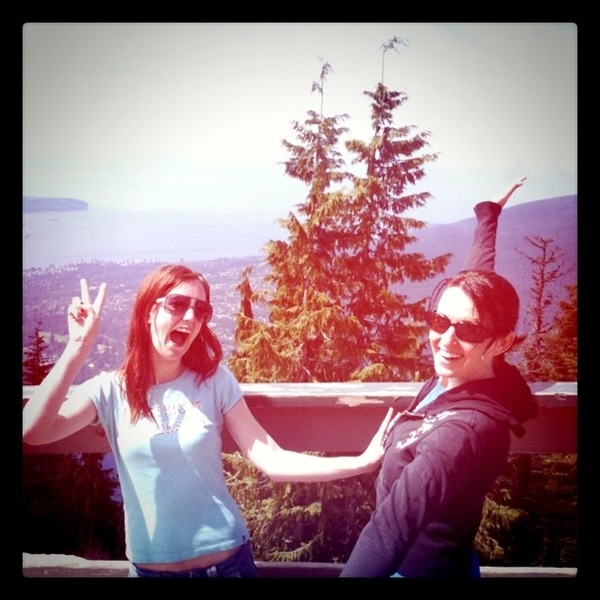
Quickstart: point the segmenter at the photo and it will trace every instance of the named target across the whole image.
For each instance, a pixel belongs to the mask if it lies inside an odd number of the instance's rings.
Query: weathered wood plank
[[[23,576],[29,578],[65,578],[82,577],[86,578],[111,577],[128,577],[129,564],[127,561],[107,560],[89,560],[70,555],[46,554],[33,554],[23,553]],[[263,578],[337,578],[343,567],[343,563],[277,562],[267,562],[257,561],[259,576]],[[489,567],[483,566],[481,569],[482,577],[486,577],[551,578],[577,577],[577,568],[531,567]]]
[[[363,450],[390,406],[402,409],[408,405],[422,384],[410,383],[307,383],[243,384],[242,389],[251,411],[280,444],[286,448],[299,451],[318,451],[342,453],[355,453]],[[522,438],[513,438],[512,451],[516,453],[577,453],[577,382],[560,383],[536,383],[531,385],[540,405],[540,416],[526,424],[527,434]],[[102,426],[86,428],[76,434],[58,442],[42,446],[23,445],[24,453],[39,453],[110,452]],[[236,449],[235,443],[225,433],[223,450],[227,453]],[[24,403],[33,391],[33,386],[23,386]]]

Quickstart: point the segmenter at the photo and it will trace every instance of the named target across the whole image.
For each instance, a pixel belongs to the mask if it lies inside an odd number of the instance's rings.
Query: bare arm
[[[96,417],[95,407],[89,399],[77,398],[64,401],[77,374],[85,363],[97,335],[99,320],[106,292],[106,284],[101,284],[95,302],[90,303],[87,281],[81,279],[81,297],[75,297],[68,309],[69,339],[63,353],[49,373],[23,408],[23,441],[30,444],[44,444],[64,438],[92,422]]]
[[[504,190],[489,198],[487,201],[494,202],[498,204],[502,207],[506,204],[511,196],[518,188],[522,186],[527,178],[526,176],[520,176]]]
[[[340,479],[371,471],[378,467],[383,456],[383,442],[390,425],[392,409],[388,411],[379,428],[365,451],[360,456],[321,457],[282,449],[253,416],[243,397],[225,416],[225,424],[244,455],[258,468],[274,481],[314,482]]]

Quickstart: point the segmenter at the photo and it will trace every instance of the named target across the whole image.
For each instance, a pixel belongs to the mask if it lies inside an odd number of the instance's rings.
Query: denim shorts
[[[174,572],[175,571],[162,571],[150,569],[146,569],[141,566],[131,563],[128,577],[178,578],[231,578],[258,577],[258,571],[254,561],[251,549],[250,542],[244,542],[233,555],[221,562],[206,568],[200,568]]]

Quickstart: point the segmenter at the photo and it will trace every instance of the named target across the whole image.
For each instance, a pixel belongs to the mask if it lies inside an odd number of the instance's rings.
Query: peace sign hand
[[[89,288],[86,280],[82,278],[80,281],[81,289],[81,297],[72,297],[72,302],[68,310],[68,321],[69,341],[75,343],[89,349],[95,340],[97,335],[100,317],[106,294],[107,287],[106,283],[101,283],[96,298],[93,303],[90,303]]]

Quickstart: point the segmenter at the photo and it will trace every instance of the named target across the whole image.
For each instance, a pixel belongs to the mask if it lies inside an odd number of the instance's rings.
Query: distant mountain
[[[280,229],[271,229],[259,219],[236,222],[207,220],[197,215],[163,213],[159,220],[144,213],[136,216],[131,212],[117,219],[118,211],[108,210],[99,218],[93,218],[95,210],[85,212],[68,212],[45,219],[43,214],[32,215],[26,220],[41,220],[28,238],[24,232],[25,257],[29,252],[46,256],[59,249],[65,260],[51,262],[49,267],[23,268],[23,331],[25,340],[29,339],[39,319],[42,331],[52,334],[52,352],[55,359],[61,349],[57,341],[64,334],[65,312],[68,301],[79,290],[79,277],[85,277],[93,285],[106,280],[110,291],[103,324],[120,338],[106,343],[116,352],[122,351],[130,307],[141,279],[158,262],[183,261],[201,270],[212,286],[215,311],[213,326],[228,355],[234,344],[235,317],[239,304],[239,294],[236,289],[242,272],[247,266],[255,265],[252,280],[254,290],[262,287],[261,279],[269,272],[262,253],[251,250],[264,244]],[[577,283],[577,196],[572,195],[531,202],[504,208],[498,229],[496,270],[513,283],[522,301],[520,331],[526,331],[527,312],[532,303],[532,263],[523,254],[538,258],[538,252],[525,238],[545,237],[554,240],[550,248],[557,252],[563,276],[551,288],[555,296],[550,311],[557,310],[559,299],[566,299],[565,285]],[[420,239],[406,248],[406,252],[421,252],[429,258],[446,253],[454,254],[444,275],[424,282],[405,282],[397,289],[413,302],[428,297],[439,279],[455,274],[461,269],[473,235],[475,217],[448,224],[431,224],[414,234]],[[105,356],[96,357],[97,367],[109,358],[108,350]],[[105,231],[110,231],[110,243],[106,243]]]
[[[508,278],[516,288],[525,308],[531,301],[532,264],[524,255],[539,258],[537,249],[525,239],[540,237],[552,239],[551,247],[557,251],[560,265],[565,274],[552,288],[558,297],[563,297],[563,285],[577,282],[577,195],[569,195],[504,207],[500,218],[497,239],[496,271]],[[436,282],[445,277],[456,273],[463,267],[475,227],[475,217],[449,224],[432,224],[415,234],[420,238],[406,249],[411,252],[421,252],[429,258],[450,252],[453,256],[443,276],[424,282],[402,284],[409,299],[414,300],[428,296]]]
[[[23,212],[62,211],[75,211],[88,210],[88,204],[84,201],[75,199],[65,198],[30,197],[23,197]]]

